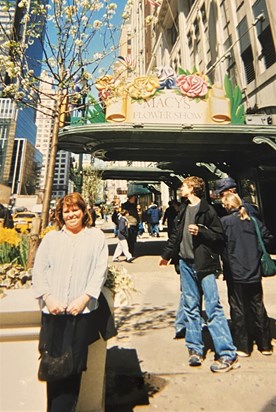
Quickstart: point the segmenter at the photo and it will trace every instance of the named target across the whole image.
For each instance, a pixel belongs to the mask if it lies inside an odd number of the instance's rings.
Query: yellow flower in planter
[[[26,240],[26,235],[20,234],[14,229],[0,228],[0,264],[11,263],[19,263],[25,266],[26,260],[25,258],[27,253],[28,243]]]
[[[4,228],[0,228],[0,244],[2,244],[6,243],[13,246],[18,246],[21,240],[21,237],[15,229]]]

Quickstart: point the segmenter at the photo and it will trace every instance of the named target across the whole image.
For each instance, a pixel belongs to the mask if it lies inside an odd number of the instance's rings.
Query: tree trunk
[[[64,97],[62,90],[59,89],[57,97],[57,106],[54,124],[50,155],[49,164],[45,186],[44,194],[43,198],[42,217],[42,229],[46,228],[48,224],[49,218],[49,213],[51,197],[55,170],[56,159],[58,148],[58,138],[60,122],[61,110],[62,104]]]
[[[28,269],[33,267],[36,252],[39,245],[39,240],[40,242],[39,236],[40,232],[41,220],[38,216],[37,218],[33,218],[32,223],[32,227],[31,232],[29,238],[29,247],[27,263],[26,265]]]

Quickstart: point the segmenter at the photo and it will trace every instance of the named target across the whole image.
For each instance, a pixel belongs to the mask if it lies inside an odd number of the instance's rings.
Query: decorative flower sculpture
[[[148,4],[149,3],[155,7],[159,7],[161,5],[162,1],[163,0],[148,0]]]
[[[182,74],[177,77],[176,83],[179,88],[180,92],[184,95],[193,98],[206,96],[208,92],[208,77],[198,72],[197,73],[189,74],[190,75]]]
[[[156,74],[159,80],[160,85],[160,89],[171,89],[176,87],[176,74],[174,70],[170,67],[157,67],[156,70]]]
[[[130,56],[126,56],[125,58],[122,56],[118,56],[118,59],[122,65],[126,68],[128,72],[131,72],[135,70],[136,66],[136,60],[134,59]]]
[[[99,92],[99,97],[105,100],[110,96],[111,96],[115,88],[115,81],[113,76],[109,75],[106,75],[96,80],[95,85],[95,86]]]
[[[154,95],[159,88],[160,87],[158,78],[155,76],[142,76],[135,78],[133,82],[130,85],[128,89],[130,97],[134,99],[141,99],[146,100]]]

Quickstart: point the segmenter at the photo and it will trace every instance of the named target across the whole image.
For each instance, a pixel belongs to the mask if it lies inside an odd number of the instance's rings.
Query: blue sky
[[[88,71],[94,70],[96,66],[100,67],[93,73],[94,77],[99,77],[104,73],[100,74],[99,69],[102,68],[102,71],[110,70],[110,68],[116,58],[119,54],[119,50],[115,50],[113,54],[109,54],[111,45],[118,46],[121,30],[122,18],[122,14],[124,10],[127,0],[105,0],[105,4],[109,4],[113,3],[117,4],[117,9],[115,14],[110,21],[114,27],[113,38],[113,44],[111,41],[104,43],[104,29],[100,29],[90,43],[87,49],[84,57],[89,61],[93,61],[93,56],[97,53],[101,53],[106,52],[107,56],[102,59],[98,64],[94,64],[90,66]],[[47,29],[48,34],[51,40],[51,44],[54,45],[55,43],[56,29],[52,28],[49,22]],[[105,9],[95,12],[95,19],[102,20],[102,17],[105,12]],[[51,55],[51,50],[47,47],[50,57]],[[72,2],[69,0],[68,5]]]
[[[118,44],[121,31],[122,17],[121,17],[125,7],[127,0],[117,0],[113,1],[117,4],[117,9],[116,14],[112,19],[111,21],[113,25],[117,28],[115,35],[116,43]],[[111,56],[104,59],[103,64],[106,68],[107,67],[113,63],[114,58]],[[119,54],[119,50],[115,50],[115,55],[118,56]],[[96,47],[98,47],[97,51],[100,51],[98,46]]]

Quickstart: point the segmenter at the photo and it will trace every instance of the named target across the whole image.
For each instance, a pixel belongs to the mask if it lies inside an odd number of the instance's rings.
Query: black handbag
[[[65,334],[64,341],[61,356],[54,356],[49,349],[51,347],[51,343],[54,337],[55,322],[53,321],[56,319],[52,319],[52,320],[49,324],[48,336],[48,340],[49,344],[42,343],[40,350],[41,354],[40,359],[40,363],[38,371],[38,379],[41,381],[51,382],[64,379],[68,377],[73,374],[74,368],[74,361],[72,349],[72,343],[75,326],[76,319],[73,320],[73,324],[71,329],[67,335],[65,330]],[[66,349],[63,347],[67,345]]]
[[[68,377],[72,374],[74,366],[72,350],[71,348],[64,353],[58,357],[51,356],[47,351],[42,352],[38,373],[38,379],[41,381],[45,381],[49,382],[64,379]]]
[[[262,271],[262,275],[263,277],[267,277],[274,276],[276,273],[276,267],[275,262],[271,257],[269,253],[266,250],[260,231],[259,227],[255,218],[251,216],[251,218],[255,226],[255,228],[259,243],[262,250],[261,263]]]

